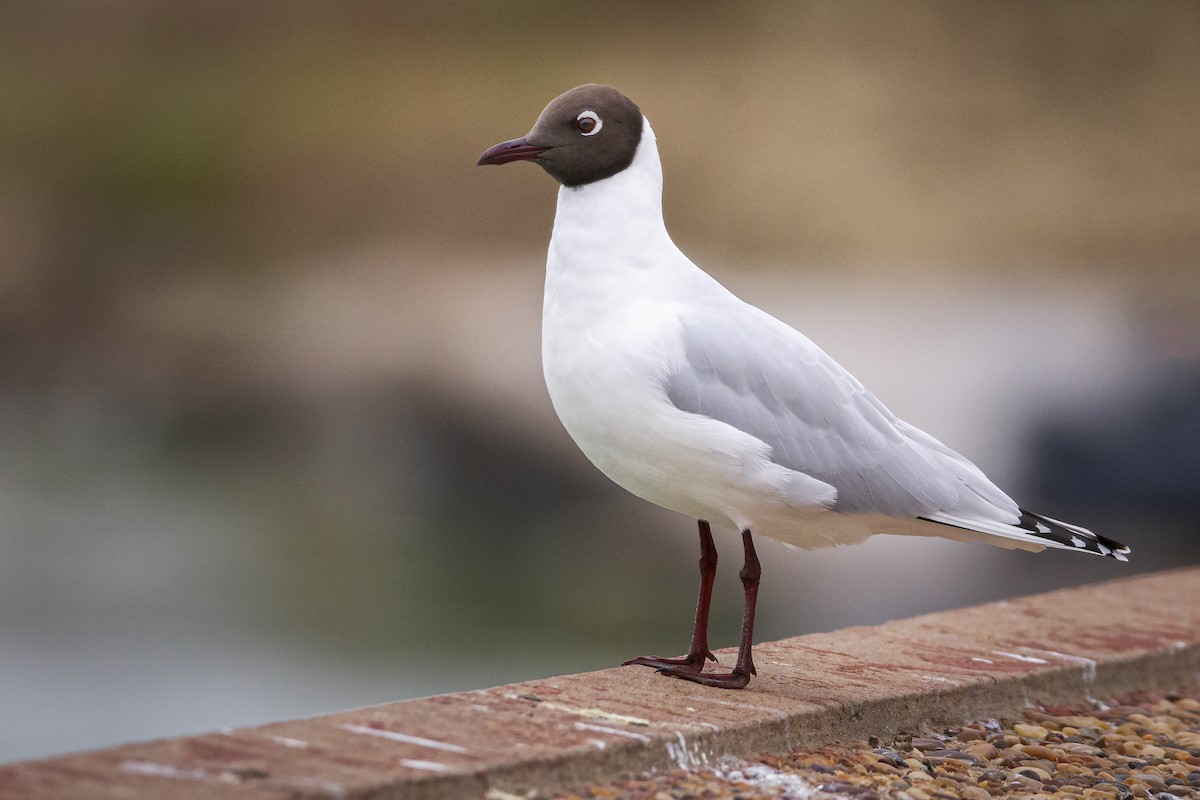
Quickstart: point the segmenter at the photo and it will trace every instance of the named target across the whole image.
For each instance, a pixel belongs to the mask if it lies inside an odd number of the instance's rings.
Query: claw
[[[692,672],[699,672],[703,670],[706,659],[716,660],[715,656],[706,651],[705,653],[690,654],[681,658],[668,658],[653,656],[643,656],[625,661],[621,666],[634,665],[639,665],[651,667],[663,671],[677,669]]]
[[[697,671],[690,671],[677,667],[659,670],[662,674],[712,687],[730,689],[742,689],[750,682],[750,674],[736,669],[728,673],[704,673]]]
[[[746,559],[740,574],[744,591],[743,619],[737,661],[731,672],[722,673],[703,673],[708,659],[720,663],[707,646],[707,627],[712,585],[717,559],[708,523],[701,519],[699,526],[701,545],[701,583],[691,645],[686,656],[679,658],[644,656],[624,661],[623,665],[641,665],[655,668],[662,674],[717,688],[738,689],[745,687],[756,672],[752,657],[753,625],[761,568],[753,546],[751,533],[748,529],[741,531]]]

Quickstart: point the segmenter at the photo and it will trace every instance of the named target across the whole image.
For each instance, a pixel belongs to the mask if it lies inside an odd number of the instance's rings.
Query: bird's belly
[[[589,411],[586,407],[574,406],[559,411],[559,416],[569,434],[592,463],[611,480],[637,496],[661,506],[719,524],[737,525],[732,518],[731,505],[745,505],[734,500],[738,485],[745,483],[744,477],[724,468],[724,456],[706,443],[689,440],[685,427],[660,410],[643,407],[631,408],[629,416],[619,414],[613,403],[602,409],[598,404]]]
[[[624,359],[589,358],[585,348],[576,348],[571,354],[557,360],[552,352],[543,355],[547,389],[560,420],[580,449],[606,476],[633,494],[661,506],[720,525],[746,527],[767,507],[783,506],[786,500],[787,471],[770,462],[768,447],[759,440],[715,420],[678,410],[667,398],[664,379],[654,373],[658,359],[641,362]],[[648,371],[630,373],[631,363]]]

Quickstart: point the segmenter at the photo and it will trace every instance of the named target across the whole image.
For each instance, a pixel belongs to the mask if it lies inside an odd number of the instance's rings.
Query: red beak
[[[527,160],[534,160],[549,147],[530,145],[523,137],[497,144],[491,147],[484,152],[477,162],[477,166],[484,165],[500,165],[516,161]]]

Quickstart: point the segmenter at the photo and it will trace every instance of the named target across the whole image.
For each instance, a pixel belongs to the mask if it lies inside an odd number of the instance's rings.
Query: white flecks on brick
[[[299,749],[306,748],[309,746],[308,742],[293,738],[281,736],[270,736],[269,738],[277,743],[286,747]]]
[[[1049,664],[1047,660],[1031,656],[1003,651],[992,651],[994,655],[999,655],[1011,659],[1028,663],[1041,664]]]
[[[957,685],[956,681],[942,676],[925,674],[920,677],[926,680]]]
[[[1090,686],[1094,684],[1096,676],[1097,663],[1095,659],[1058,652],[1050,650],[1036,650],[1025,648],[1033,652],[1037,652],[1057,660],[1080,665],[1083,669],[1083,678],[1086,684]]]
[[[393,731],[352,724],[344,724],[339,727],[350,732],[358,734],[372,736],[402,743],[449,752],[464,754],[470,752],[465,748],[459,745],[439,741]]]
[[[574,730],[604,733],[617,736],[634,739],[643,742],[650,742],[652,737],[646,734],[636,732],[622,729],[582,722],[576,722],[573,726]]]
[[[151,776],[163,777],[181,780],[203,781],[216,779],[205,770],[200,768],[185,768],[172,765],[153,762],[131,760],[120,763],[120,770],[123,772]]]
[[[430,771],[442,773],[452,770],[452,767],[443,763],[416,759],[400,759],[400,765],[413,769]]]
[[[638,726],[650,726],[650,721],[645,719],[602,710],[598,708],[575,707],[551,701],[542,700],[539,704],[539,708],[546,708],[580,716],[599,719],[606,721]]]
[[[677,742],[666,742],[666,748],[668,755],[680,769],[692,769],[708,764],[709,759],[708,753],[700,749],[699,744],[694,744],[690,749],[683,733],[676,731]]]

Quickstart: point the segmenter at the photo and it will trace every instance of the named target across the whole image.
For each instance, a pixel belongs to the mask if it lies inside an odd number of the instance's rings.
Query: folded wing
[[[1074,549],[1118,557],[1128,549],[1083,529],[1023,511],[970,461],[926,433],[898,419],[856,379],[806,337],[753,306],[743,303],[737,316],[692,314],[681,318],[684,358],[669,369],[666,389],[670,401],[681,410],[713,418],[752,435],[770,446],[774,462],[837,488],[835,511],[922,519],[999,538],[998,544]]]

